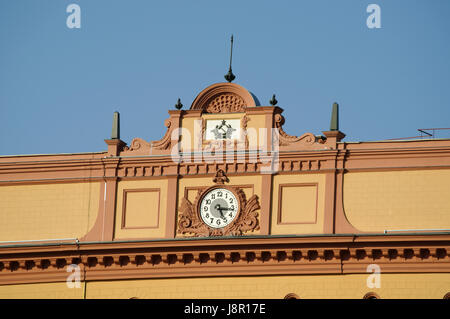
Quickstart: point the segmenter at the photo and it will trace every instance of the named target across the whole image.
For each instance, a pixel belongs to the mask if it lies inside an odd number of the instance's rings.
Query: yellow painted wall
[[[84,282],[80,282],[80,288],[68,288],[66,282],[58,282],[56,283],[37,283],[31,284],[9,285],[0,285],[0,299],[83,299],[84,295]]]
[[[408,229],[450,229],[450,170],[412,170],[410,171],[370,172],[353,172],[344,174],[344,190],[343,195],[345,212],[349,222],[360,231],[376,231]]]
[[[300,175],[275,175],[273,178],[272,201],[271,227],[270,234],[316,234],[323,233],[324,221],[325,185],[325,174],[302,174]],[[283,196],[280,196],[279,185],[295,185],[299,184],[305,186],[295,186],[284,188],[283,192]],[[282,198],[282,213],[280,218],[279,202]],[[316,208],[316,220],[313,219],[313,209]],[[314,184],[317,184],[315,192],[314,189]],[[292,199],[292,195],[297,196]]]
[[[126,228],[143,227],[155,228],[159,226],[159,212],[161,203],[160,202],[160,193],[159,189],[139,189],[139,190],[126,193],[126,201],[125,214],[122,226]]]
[[[166,217],[167,197],[168,180],[164,179],[153,179],[151,180],[129,181],[122,181],[118,182],[115,220],[115,228],[114,239],[143,238],[165,238]],[[143,190],[145,189],[160,189],[159,196],[160,200],[159,207],[156,202],[155,192],[147,195],[149,196],[133,196],[133,200],[127,208],[126,213],[128,217],[126,226],[122,229],[122,220],[123,208],[124,190]],[[148,217],[142,215],[148,214]]]
[[[259,197],[259,201],[261,201],[262,181],[262,176],[229,176],[230,182],[225,185],[236,186],[253,185],[253,188],[249,187],[242,188],[246,196],[247,200],[255,194]],[[209,177],[187,177],[180,179],[179,184],[178,203],[177,207],[179,208],[181,201],[184,196],[186,189],[200,187],[207,187],[215,185],[213,182],[213,178]],[[193,190],[187,192],[188,198],[193,205],[198,191]],[[258,230],[253,232],[249,232],[248,234],[258,234],[261,232]],[[179,237],[190,237],[179,234],[176,235]]]
[[[361,299],[367,292],[375,292],[382,298],[388,299],[407,298],[425,298],[442,299],[450,290],[450,274],[446,273],[438,274],[381,274],[381,288],[367,288],[367,274],[339,275],[314,275],[280,276],[228,277],[163,279],[127,280],[86,282],[86,299],[103,298],[169,298],[205,298],[232,299],[236,298],[275,299],[281,299],[290,293],[295,293],[301,298],[317,299],[322,298],[340,298]],[[80,288],[68,288],[65,283],[48,283],[42,284],[8,285],[0,286],[0,298],[83,298],[84,286]]]
[[[225,298],[235,299],[233,298],[281,299],[290,293],[295,293],[301,298],[317,299],[322,298],[343,298],[360,299],[367,293],[372,291],[376,293],[382,298],[434,298],[441,299],[450,289],[450,274],[381,274],[381,288],[367,288],[367,275],[363,274],[354,275],[335,275],[273,276],[237,277],[191,278],[169,279],[117,281],[103,282],[89,282],[87,288],[87,298],[129,298],[133,297],[144,298]]]
[[[192,151],[197,144],[193,142],[196,134],[202,134],[201,133],[201,122],[199,122],[197,128],[196,128],[195,123],[196,119],[197,121],[202,119],[198,118],[191,118],[187,117],[189,118],[182,118],[181,125],[182,129],[181,134],[181,151],[187,152],[188,151]],[[194,130],[195,127],[198,131],[198,133]]]
[[[249,119],[250,119],[247,124],[247,136],[249,144],[249,149],[253,150],[254,149],[260,149],[263,147],[260,145],[263,141],[259,139],[264,139],[264,137],[260,137],[260,128],[266,128],[266,116],[264,115],[248,115]],[[271,134],[271,132],[267,131],[266,134]]]
[[[0,241],[28,240],[74,238],[79,238],[86,234],[93,225],[97,217],[99,205],[100,183],[69,183],[2,186],[0,186]]]

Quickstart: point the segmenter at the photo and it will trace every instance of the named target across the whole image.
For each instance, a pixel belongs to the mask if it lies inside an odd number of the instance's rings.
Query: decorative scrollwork
[[[314,134],[310,133],[306,133],[300,136],[301,137],[293,136],[288,134],[283,130],[282,126],[284,123],[284,117],[280,114],[276,114],[274,117],[276,129],[277,127],[279,134],[279,145],[282,146],[286,146],[293,143],[301,142],[305,144],[312,144],[316,142],[316,138]]]
[[[170,119],[167,119],[164,124],[167,128],[167,130],[165,134],[161,140],[152,142],[152,148],[159,150],[166,150],[170,148],[171,144],[171,136],[172,130],[171,128],[172,124]]]
[[[257,195],[253,195],[249,200],[245,202],[245,206],[240,214],[237,219],[229,230],[232,235],[241,235],[246,232],[249,231],[259,230],[259,223],[257,210],[261,208],[260,207]]]
[[[140,138],[134,138],[130,144],[130,146],[125,146],[121,154],[122,156],[127,155],[132,155],[129,153],[133,153],[144,154],[150,151],[150,143]]]
[[[249,118],[246,114],[242,119],[242,123],[241,125],[243,130],[246,130],[247,129],[247,125],[250,120],[250,116]]]
[[[149,143],[144,140],[140,138],[134,138],[131,143],[130,148],[129,150],[132,151],[141,149],[141,147],[145,146],[149,146]]]
[[[204,237],[209,236],[210,232],[209,227],[201,221],[192,204],[188,199],[182,197],[181,205],[179,209],[182,212],[178,223],[178,227],[179,233],[183,234],[192,233],[196,234],[196,236],[200,237]]]

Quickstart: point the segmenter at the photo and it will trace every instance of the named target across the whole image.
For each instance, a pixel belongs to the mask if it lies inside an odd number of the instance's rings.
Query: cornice
[[[193,277],[310,274],[346,274],[365,273],[369,264],[379,264],[382,273],[404,272],[418,272],[423,273],[438,272],[445,273],[450,272],[450,233],[427,235],[359,235],[276,237],[245,237],[209,239],[89,243],[0,247],[0,284],[65,281],[67,277],[66,266],[70,264],[76,264],[81,268],[83,276],[82,280],[100,280]]]
[[[48,159],[40,161],[34,156],[31,161],[20,161],[0,162],[0,183],[4,184],[13,183],[64,181],[94,180],[117,177],[122,178],[143,178],[180,175],[193,175],[212,174],[219,168],[224,170],[228,174],[254,174],[260,172],[267,160],[272,160],[272,156],[260,156],[257,162],[258,155],[251,153],[233,154],[233,163],[225,163],[230,154],[223,154],[223,163],[211,163],[212,157],[205,158],[203,162],[175,162],[171,156],[102,157],[98,153],[93,157],[86,156],[74,159],[60,158],[53,160]],[[441,146],[435,147],[415,147],[356,149],[346,148],[335,150],[328,150],[282,151],[277,153],[275,157],[279,164],[279,173],[291,172],[295,173],[316,172],[324,172],[341,169],[349,170],[410,169],[435,169],[450,168],[450,146]],[[196,160],[195,154],[191,154],[191,159]]]
[[[360,149],[356,149],[346,148],[349,154],[354,156],[359,155],[371,155],[400,154],[410,155],[433,154],[443,154],[450,155],[450,147],[436,147],[432,146],[428,147],[420,146],[422,147],[404,147],[380,148]]]

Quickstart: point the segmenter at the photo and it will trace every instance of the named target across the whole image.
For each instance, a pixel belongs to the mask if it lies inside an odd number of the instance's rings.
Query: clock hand
[[[221,204],[216,204],[215,207],[215,209],[219,211],[222,218],[224,218],[224,216],[222,210],[223,208],[219,205]]]
[[[215,209],[220,211],[225,210],[233,210],[233,209],[226,207],[221,207],[220,204],[216,204],[214,207]]]

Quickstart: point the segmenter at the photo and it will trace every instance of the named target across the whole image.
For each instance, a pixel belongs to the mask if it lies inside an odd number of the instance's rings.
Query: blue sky
[[[113,111],[121,112],[121,137],[129,144],[134,136],[157,141],[165,132],[164,122],[179,97],[187,109],[200,91],[211,84],[223,81],[228,68],[230,35],[234,34],[233,72],[237,77],[234,82],[248,88],[265,106],[274,92],[286,116],[285,132],[297,136],[309,131],[317,135],[329,128],[331,106],[336,100],[340,105],[340,129],[347,134],[346,141],[358,141],[415,136],[418,128],[450,127],[450,0],[333,1],[319,0],[295,1],[226,1],[62,0],[0,0],[0,155],[93,152],[106,150],[104,139],[110,137]],[[369,29],[366,25],[367,5],[377,3],[381,9],[381,29]],[[81,29],[68,29],[66,8],[73,2],[81,7]]]

